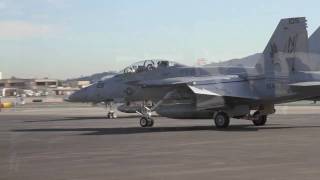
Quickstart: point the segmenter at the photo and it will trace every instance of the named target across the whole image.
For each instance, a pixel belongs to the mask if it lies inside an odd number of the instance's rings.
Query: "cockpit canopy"
[[[160,68],[178,67],[182,67],[186,66],[172,61],[164,60],[145,60],[143,61],[137,62],[121,71],[120,74],[141,73],[139,72],[151,71]]]

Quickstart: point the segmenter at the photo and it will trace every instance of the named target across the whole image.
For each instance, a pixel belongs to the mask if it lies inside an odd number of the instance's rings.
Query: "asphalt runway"
[[[159,117],[155,118],[155,128],[140,128],[138,124],[138,117],[121,114],[119,119],[113,120],[104,119],[105,111],[101,108],[84,107],[72,108],[36,108],[0,111],[0,179],[48,180],[95,179],[122,179],[138,180],[145,179],[199,179],[263,179],[267,180],[274,179],[303,180],[320,178],[320,107],[315,106],[305,107],[296,106],[292,107],[278,107],[278,114],[270,116],[267,126],[261,127],[255,127],[248,121],[232,120],[230,129],[218,130],[213,126],[213,120],[176,120]]]

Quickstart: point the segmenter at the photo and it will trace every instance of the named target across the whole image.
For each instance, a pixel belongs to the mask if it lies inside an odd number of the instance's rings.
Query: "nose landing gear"
[[[107,119],[116,119],[117,117],[116,113],[113,111],[109,111],[107,114]]]

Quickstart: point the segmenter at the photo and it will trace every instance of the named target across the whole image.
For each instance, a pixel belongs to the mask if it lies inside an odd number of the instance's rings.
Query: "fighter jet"
[[[254,68],[236,68],[232,70],[227,68],[207,67],[192,67],[165,60],[148,60],[134,64],[126,68],[119,74],[109,79],[97,83],[74,94],[69,97],[68,101],[96,101],[113,102],[119,99],[126,102],[145,101],[152,101],[152,108],[145,105],[137,112],[141,114],[140,123],[141,127],[149,127],[153,125],[152,111],[156,111],[159,115],[171,118],[213,118],[217,128],[228,128],[231,118],[249,120],[255,125],[260,126],[265,125],[268,115],[275,113],[274,105],[277,104],[315,98],[319,97],[320,83],[320,73],[312,61],[313,58],[309,58],[308,40],[308,36],[306,28],[306,20],[303,16],[298,18],[292,18],[282,19],[276,29],[263,52],[263,54]]]

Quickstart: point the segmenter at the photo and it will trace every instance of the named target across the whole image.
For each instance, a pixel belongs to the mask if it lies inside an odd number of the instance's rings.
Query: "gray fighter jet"
[[[268,115],[275,113],[274,104],[290,102],[306,99],[318,98],[320,94],[320,74],[312,59],[320,59],[318,55],[313,54],[311,59],[308,47],[308,36],[306,28],[306,18],[295,18],[282,19],[276,29],[257,64],[254,68],[191,67],[164,60],[147,60],[130,66],[114,77],[98,82],[71,95],[67,100],[74,102],[103,102],[125,102],[148,101],[152,102],[152,107],[145,105],[137,112],[141,115],[140,124],[143,128],[153,126],[152,111],[156,111],[159,115],[171,118],[213,118],[217,128],[225,128],[229,126],[230,118],[243,119],[252,121],[255,125],[260,126],[266,123]]]

